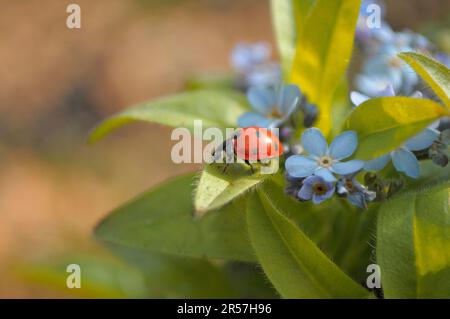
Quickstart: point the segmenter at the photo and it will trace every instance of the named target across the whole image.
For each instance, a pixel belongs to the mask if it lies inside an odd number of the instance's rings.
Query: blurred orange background
[[[96,123],[111,114],[135,103],[182,90],[186,80],[194,74],[231,72],[228,55],[238,41],[273,41],[268,0],[79,0],[75,1],[47,0],[4,1],[0,5],[0,274],[0,297],[48,297],[56,294],[24,283],[14,275],[14,265],[21,262],[50,256],[73,249],[90,248],[93,244],[91,232],[96,223],[112,209],[166,178],[197,169],[198,165],[174,165],[170,159],[170,129],[156,125],[138,124],[122,129],[94,146],[85,145],[87,134]],[[446,36],[448,44],[450,2],[446,0],[388,0],[388,19],[396,30],[406,27],[416,30],[436,22],[447,33],[435,34],[436,38]],[[79,31],[66,28],[66,6],[73,2],[81,6],[82,27]]]

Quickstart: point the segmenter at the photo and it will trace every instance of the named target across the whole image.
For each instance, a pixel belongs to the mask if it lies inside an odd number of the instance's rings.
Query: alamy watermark
[[[80,29],[81,27],[81,7],[77,4],[69,4],[66,9],[66,12],[69,13],[69,14],[66,20],[66,24],[67,28],[72,29]]]
[[[367,266],[366,272],[371,274],[367,277],[366,282],[367,288],[372,289],[376,288],[379,289],[381,288],[381,269],[379,265],[375,264],[371,264]]]
[[[373,3],[368,5],[367,4],[365,15],[366,22],[366,26],[370,29],[380,29],[382,20],[381,17],[382,10],[380,6],[380,5]]]
[[[68,264],[66,268],[66,272],[69,273],[66,280],[66,286],[70,289],[79,288],[77,289],[81,288],[81,267],[77,264]]]

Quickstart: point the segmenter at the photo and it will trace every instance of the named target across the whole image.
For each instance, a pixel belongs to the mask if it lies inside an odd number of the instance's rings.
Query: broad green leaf
[[[280,185],[275,181],[267,181],[261,186],[261,190],[267,194],[270,194],[270,200],[284,215],[298,225],[299,225],[303,232],[317,244],[322,243],[326,239],[328,234],[333,230],[330,229],[334,216],[333,212],[330,212],[329,207],[324,203],[325,210],[321,210],[318,205],[314,205],[310,202],[300,202],[291,196],[287,196],[284,190],[286,186],[284,182]]]
[[[194,130],[194,120],[201,120],[203,128],[213,127],[220,128],[235,127],[237,118],[246,111],[248,106],[244,95],[231,90],[195,90],[167,97],[161,98],[157,100],[143,103],[112,116],[101,123],[94,129],[89,138],[89,142],[92,143],[100,139],[114,130],[126,124],[137,121],[143,121],[157,123],[175,127],[183,127]]]
[[[450,107],[450,70],[444,65],[433,59],[418,53],[410,52],[403,52],[398,55],[411,66],[424,80],[433,90],[442,101],[446,105]]]
[[[247,220],[251,242],[259,262],[270,280],[282,297],[287,298],[365,298],[369,296],[368,292],[356,283],[343,272],[293,223],[280,212],[269,199],[270,195],[259,190],[257,195],[252,196],[249,200],[247,210]]]
[[[217,90],[224,89],[233,89],[235,86],[235,79],[232,75],[226,74],[200,74],[202,75],[197,75],[190,78],[186,80],[185,86],[187,90],[200,90],[213,89]]]
[[[357,132],[359,142],[355,157],[362,160],[368,160],[385,154],[402,145],[405,141],[421,131],[437,119],[450,113],[445,108],[445,107],[431,100],[405,97],[385,97],[381,98],[370,99],[354,109],[348,116],[344,126],[344,130],[353,130]]]
[[[271,9],[273,25],[276,37],[278,49],[281,57],[283,74],[285,78],[290,76],[290,72],[293,58],[294,58],[297,35],[302,33],[302,29],[311,8],[316,0],[271,0]]]
[[[407,192],[392,199],[382,205],[379,213],[377,231],[377,261],[381,269],[381,278],[385,297],[390,298],[450,298],[450,195],[450,182],[443,183],[414,192]]]
[[[139,271],[109,256],[106,256],[83,253],[83,254],[76,253],[71,255],[59,256],[51,258],[50,261],[27,263],[16,267],[15,271],[18,276],[26,282],[49,290],[66,293],[70,296],[82,298],[143,298],[149,296],[144,283],[144,278]],[[80,266],[81,270],[81,288],[73,289],[68,289],[67,285],[67,281],[69,274],[66,267],[71,264],[76,264]]]
[[[346,69],[352,54],[354,34],[361,3],[361,0],[317,0],[311,11],[303,28],[304,32],[298,38],[292,70],[292,81],[300,86],[302,91],[306,94],[309,100],[319,106],[320,112],[317,126],[327,135],[332,130],[331,104],[334,93],[344,75]]]
[[[240,298],[253,299],[278,299],[279,297],[276,291],[264,275],[263,273],[257,265],[253,263],[233,262],[228,262],[224,265],[223,270],[234,288],[239,294]]]
[[[419,190],[425,186],[423,185],[428,185],[442,183],[450,179],[450,169],[444,169],[440,166],[437,165],[430,160],[419,160],[420,168],[420,179],[408,179],[408,185],[405,185],[405,191],[415,191]]]
[[[194,218],[194,208],[192,203],[193,181],[193,175],[188,175],[173,180],[157,187],[114,211],[99,224],[95,231],[96,236],[103,241],[110,243],[157,252],[180,256],[217,258],[246,261],[254,261],[253,253],[247,238],[247,233],[244,214],[245,208],[243,201],[236,201],[215,212],[210,214],[199,220]]]
[[[336,197],[326,201],[319,205],[315,205],[311,202],[301,202],[290,196],[286,196],[284,191],[285,185],[270,180],[264,183],[260,188],[263,192],[270,195],[270,201],[287,217],[299,226],[304,233],[309,238],[328,256],[340,267],[359,282],[367,275],[366,270],[367,265],[371,263],[370,259],[372,251],[371,240],[375,229],[374,225],[376,209],[377,205],[373,204],[368,211],[363,211],[349,204],[345,199]]]
[[[195,196],[195,201],[196,215],[199,217],[203,216],[207,211],[219,208],[258,185],[271,176],[270,174],[260,174],[256,171],[254,175],[249,168],[244,168],[244,164],[233,163],[228,165],[225,174],[223,171],[225,163],[221,165],[215,164],[211,165],[207,165],[201,174],[199,179]],[[271,163],[277,165],[276,160]]]
[[[334,94],[331,107],[332,135],[333,137],[341,133],[341,129],[346,119],[352,108],[349,98],[349,93],[347,79],[345,76],[341,81]]]
[[[294,13],[296,32],[297,37],[303,33],[306,23],[308,17],[317,0],[292,0],[292,5]],[[296,43],[294,43],[295,47]],[[293,53],[295,54],[295,50]]]
[[[368,210],[340,210],[334,224],[333,230],[328,241],[333,242],[335,233],[340,234],[339,243],[335,246],[339,247],[332,255],[334,262],[357,282],[366,282],[367,276],[367,266],[373,263],[375,247],[376,219],[378,210],[378,203],[370,203]]]
[[[220,268],[204,258],[196,258],[180,257],[117,245],[107,245],[113,252],[129,264],[133,265],[142,272],[149,291],[152,296],[160,298],[237,298],[238,296],[235,290],[231,285],[226,275]]]

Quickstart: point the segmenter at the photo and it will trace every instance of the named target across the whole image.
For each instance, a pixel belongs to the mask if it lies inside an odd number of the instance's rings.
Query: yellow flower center
[[[316,183],[313,185],[313,189],[314,193],[319,194],[317,195],[322,195],[326,194],[327,190],[327,186],[323,183],[319,182],[320,183]]]
[[[353,180],[347,179],[344,182],[345,188],[351,193],[356,192],[356,190],[354,185],[352,181]]]
[[[270,118],[274,118],[277,119],[282,117],[282,114],[280,114],[277,107],[275,105],[272,109],[271,113],[267,116]]]
[[[389,59],[389,65],[394,68],[400,68],[402,65],[402,61],[399,57],[395,56]]]
[[[333,162],[332,158],[331,158],[328,156],[324,156],[319,159],[319,165],[323,167],[327,168],[332,166]]]

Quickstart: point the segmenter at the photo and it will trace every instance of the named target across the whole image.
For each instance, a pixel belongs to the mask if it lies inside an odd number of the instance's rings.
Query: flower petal
[[[366,209],[367,208],[367,204],[365,198],[363,194],[359,192],[356,192],[358,193],[354,193],[347,196],[349,197],[347,197],[350,203],[362,209]]]
[[[411,92],[417,84],[419,80],[419,78],[417,74],[408,67],[410,66],[405,65],[404,66],[401,71],[402,71],[402,88],[403,92]]]
[[[240,127],[244,127],[255,126],[268,128],[268,127],[272,126],[272,124],[273,120],[267,118],[260,114],[251,112],[247,112],[242,115],[238,118],[238,126]]]
[[[300,100],[301,93],[300,90],[297,85],[286,85],[288,86],[283,86],[280,93],[280,100],[278,103],[278,107],[280,114],[286,115],[290,115],[298,104]]]
[[[271,46],[268,42],[260,41],[249,45],[249,47],[253,64],[254,63],[262,63],[269,60],[270,59],[271,51],[272,51]]]
[[[239,70],[243,70],[249,66],[250,62],[250,56],[249,51],[246,45],[242,43],[238,43],[234,48],[231,53],[231,63],[234,69]]]
[[[369,71],[365,71],[365,73],[357,75],[355,78],[357,87],[359,91],[371,97],[375,97],[391,82],[393,78],[397,80],[396,76],[401,78],[401,75],[398,71],[398,76],[395,74],[392,76],[385,74],[376,74],[372,76],[365,74],[373,74],[373,70]],[[384,67],[379,65],[375,67]]]
[[[255,66],[250,70],[245,70],[245,76],[244,80],[246,85],[251,86],[256,86],[269,87],[274,85],[274,83],[279,83],[281,80],[281,73],[280,66],[275,63],[266,63],[262,65]]]
[[[355,151],[358,143],[357,136],[356,132],[352,131],[347,131],[335,137],[330,146],[329,151],[330,156],[334,159],[340,160],[348,157],[352,155]]]
[[[414,178],[418,178],[420,174],[420,169],[418,160],[412,152],[404,148],[400,148],[392,152],[392,160],[395,167],[397,171],[404,172],[408,176]]]
[[[358,106],[366,101],[370,99],[370,97],[361,93],[354,91],[352,91],[350,95],[350,98],[352,102],[355,106]]]
[[[286,161],[285,166],[288,173],[292,176],[297,178],[306,177],[312,175],[318,166],[317,162],[307,157],[299,155],[294,155],[289,157]]]
[[[312,200],[314,204],[319,204],[326,200],[327,199],[331,198],[333,196],[335,189],[332,185],[331,186],[326,193],[322,195],[314,194],[312,198]]]
[[[299,199],[304,200],[310,200],[313,196],[314,192],[312,187],[308,185],[303,185],[299,191],[298,194]]]
[[[423,131],[417,135],[410,139],[405,143],[405,148],[411,151],[417,151],[425,149],[431,146],[435,140],[439,137],[439,132],[433,129],[428,128]]]
[[[324,196],[326,195],[321,195],[313,194],[312,201],[315,205],[317,205],[321,203],[327,199],[328,198]]]
[[[330,170],[322,167],[322,168],[317,169],[313,174],[322,178],[327,182],[334,182],[337,180]]]
[[[313,185],[316,183],[320,182],[324,182],[323,178],[319,176],[312,175],[304,179],[303,184],[306,185],[312,186]]]
[[[390,154],[387,154],[369,161],[366,161],[364,165],[364,169],[368,171],[378,171],[383,169],[387,164],[391,158]]]
[[[379,92],[378,96],[381,97],[391,97],[395,96],[395,92],[393,87],[392,84],[388,83],[385,88],[381,91]]]
[[[383,23],[380,29],[374,29],[373,35],[376,39],[382,43],[388,43],[392,41],[395,34],[387,23]]]
[[[328,145],[322,133],[319,129],[315,128],[309,128],[304,131],[302,135],[302,144],[304,149],[310,154],[315,156],[320,157],[326,154],[328,147]]]
[[[271,112],[277,101],[276,102],[277,97],[275,88],[271,87],[253,86],[248,90],[247,95],[249,101],[255,110],[262,114],[267,114],[271,113]]]
[[[338,162],[334,164],[333,164],[332,168],[331,168],[334,173],[341,175],[349,175],[354,173],[360,170],[364,167],[364,161],[358,160],[349,160],[351,161],[343,162]]]

